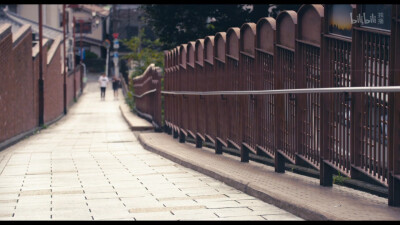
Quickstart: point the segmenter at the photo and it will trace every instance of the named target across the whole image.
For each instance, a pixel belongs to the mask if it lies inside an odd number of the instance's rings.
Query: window
[[[92,33],[92,29],[91,31],[92,26],[91,22],[87,22],[85,21],[83,22],[76,22],[74,28],[75,26],[75,33]],[[82,31],[81,28],[81,24],[82,26]]]

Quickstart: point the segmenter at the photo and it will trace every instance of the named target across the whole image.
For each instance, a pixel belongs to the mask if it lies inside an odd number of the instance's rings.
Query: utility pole
[[[107,38],[103,43],[103,46],[107,49],[106,60],[106,70],[105,68],[106,77],[108,77],[109,59],[109,51],[111,43],[110,42]]]
[[[114,56],[113,60],[114,62],[114,74],[118,79],[119,75],[119,71],[118,64],[119,58],[118,53],[119,43],[118,39],[119,33],[113,33],[114,41],[113,40]]]
[[[66,14],[65,10],[66,6],[67,5],[63,4],[63,54],[64,58],[63,65],[63,80],[63,90],[64,96],[63,100],[64,100],[63,104],[64,108],[64,113],[66,116],[67,112],[66,99],[67,94],[66,81],[66,67],[67,69],[66,61],[67,63],[66,56],[66,18]]]
[[[42,69],[43,64],[43,60],[42,55],[43,51],[42,50],[43,40],[42,25],[43,27],[42,20],[42,4],[39,4],[39,52],[39,78],[38,82],[39,86],[39,127],[43,125],[44,123],[44,88],[43,71],[43,67]]]
[[[73,17],[73,53],[74,63],[73,67],[74,73],[73,85],[73,89],[74,93],[73,92],[74,101],[78,100],[76,98],[76,70],[75,55],[76,57],[75,52],[76,52],[75,45],[76,47],[75,37],[75,26],[76,24],[75,17]]]
[[[84,53],[82,45],[82,37],[83,39],[82,34],[83,24],[83,20],[81,20],[83,19],[79,20],[80,26],[80,63],[82,67],[83,59],[83,55]],[[82,69],[80,69],[80,91],[82,94],[83,90],[83,76]]]

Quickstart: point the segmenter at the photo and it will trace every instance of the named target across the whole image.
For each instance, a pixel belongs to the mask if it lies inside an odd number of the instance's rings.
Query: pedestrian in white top
[[[99,77],[98,81],[100,85],[101,93],[101,100],[105,101],[105,94],[107,85],[109,80],[106,76],[106,74],[101,74],[103,75]]]

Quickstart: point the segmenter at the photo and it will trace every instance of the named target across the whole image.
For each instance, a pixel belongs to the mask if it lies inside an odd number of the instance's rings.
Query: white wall
[[[62,5],[60,4],[42,4],[42,8],[43,16],[42,18],[43,24],[51,27],[59,29],[63,27],[61,26],[60,25],[60,14],[62,14]],[[39,16],[38,9],[39,11],[38,6],[37,4],[18,4],[17,7],[17,14],[23,17],[33,21],[38,22],[38,14]]]

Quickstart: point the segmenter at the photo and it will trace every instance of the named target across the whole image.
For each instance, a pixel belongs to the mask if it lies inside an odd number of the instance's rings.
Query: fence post
[[[179,49],[179,70],[178,74],[179,74],[177,81],[179,86],[178,85],[178,90],[181,91],[185,91],[187,84],[185,81],[187,81],[186,65],[187,49],[187,44],[182,44]],[[186,100],[187,96],[181,95],[179,97],[180,123],[179,121],[179,142],[181,143],[185,143],[187,134],[185,130],[187,127],[187,107]]]
[[[217,32],[214,37],[214,59],[215,57],[214,66],[214,77],[216,85],[216,91],[222,91],[227,90],[227,82],[228,84],[226,69],[226,32]],[[218,154],[223,154],[222,147],[227,147],[226,140],[226,133],[229,129],[229,125],[227,113],[228,108],[227,105],[227,98],[223,96],[216,96],[216,120],[215,153]]]
[[[257,23],[256,30],[256,58],[258,82],[258,89],[263,90],[273,90],[275,82],[274,65],[273,61],[274,59],[274,48],[276,32],[276,22],[274,18],[270,17],[262,17]],[[275,122],[276,116],[274,112],[275,108],[274,95],[264,96],[266,95],[257,96],[257,111],[258,113],[257,118],[259,118],[257,132],[258,139],[257,140],[258,146],[256,146],[257,154],[266,155],[267,157],[274,158],[275,149]]]
[[[297,32],[297,15],[295,11],[290,10],[281,12],[278,14],[276,22],[277,26],[276,33],[275,62],[274,68],[277,80],[275,89],[293,88],[297,88],[296,70],[295,63],[295,43]],[[293,98],[290,94],[284,96],[276,95],[276,110],[277,134],[278,145],[275,151],[275,172],[284,173],[284,164],[287,159],[293,163],[296,152],[296,143],[298,132],[296,132],[297,127],[295,119],[297,118],[297,107],[296,98]]]
[[[197,39],[195,43],[195,82],[195,91],[203,91],[204,81],[203,67],[204,65],[204,39]],[[196,103],[196,107],[195,111],[197,112],[196,123],[196,148],[202,148],[203,143],[205,140],[204,136],[205,126],[205,108],[204,99],[200,96],[195,96]]]
[[[205,56],[204,64],[204,79],[205,83],[203,91],[215,91],[214,87],[215,83],[213,79],[214,77],[214,36],[206,36],[205,40],[204,58]],[[211,142],[215,145],[215,123],[216,111],[214,103],[215,101],[215,96],[204,96],[206,108],[205,111],[207,115],[205,118],[205,130],[204,135],[205,139]]]
[[[388,131],[389,138],[387,142],[392,144],[389,148],[389,153],[392,152],[388,156],[389,162],[388,189],[389,193],[388,200],[388,205],[399,207],[400,205],[400,117],[399,119],[400,111],[400,92],[390,93],[389,98]],[[400,5],[392,5],[391,28],[390,59],[390,63],[389,85],[393,85],[395,86],[400,85],[400,67],[399,63],[400,57]]]
[[[260,81],[257,75],[257,66],[255,58],[256,30],[256,23],[246,23],[241,26],[240,33],[239,60],[243,85],[243,90],[254,90],[259,89],[260,85]],[[242,130],[242,137],[243,141],[242,146],[242,151],[247,159],[242,159],[242,161],[249,162],[249,152],[256,154],[257,132],[257,122],[259,121],[257,109],[257,100],[260,96],[250,95],[243,97],[243,123],[241,128]]]

